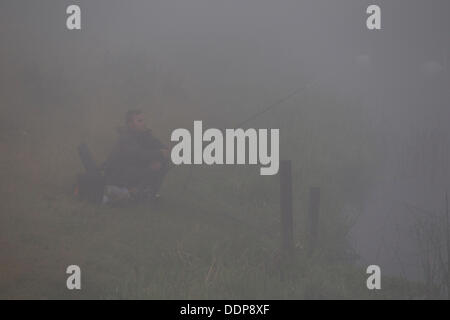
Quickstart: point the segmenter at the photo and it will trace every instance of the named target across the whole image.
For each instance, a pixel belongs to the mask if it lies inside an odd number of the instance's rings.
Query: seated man
[[[106,187],[103,203],[113,202],[116,200],[132,200],[158,197],[158,191],[168,170],[168,163],[169,151],[161,142],[152,135],[151,130],[146,127],[142,111],[138,110],[131,110],[126,113],[126,126],[119,131],[119,140],[105,163],[104,167]]]

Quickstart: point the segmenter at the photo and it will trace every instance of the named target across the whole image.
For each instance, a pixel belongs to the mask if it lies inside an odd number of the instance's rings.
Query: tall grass
[[[404,283],[395,279],[385,279],[382,292],[367,291],[365,270],[357,266],[347,236],[353,220],[360,212],[365,190],[369,187],[377,159],[370,124],[356,101],[344,101],[316,92],[294,99],[281,109],[266,115],[248,126],[281,128],[281,157],[293,160],[295,254],[288,264],[281,259],[279,251],[280,238],[278,177],[261,177],[257,167],[176,167],[169,174],[162,189],[163,201],[156,205],[141,205],[122,208],[101,207],[79,202],[70,194],[76,173],[82,170],[76,151],[77,143],[87,141],[99,163],[105,158],[115,140],[115,128],[121,123],[123,114],[135,100],[146,113],[155,134],[168,143],[170,132],[177,127],[191,128],[193,120],[205,119],[205,126],[226,127],[240,117],[241,113],[217,109],[206,112],[207,106],[197,104],[201,99],[183,91],[182,84],[169,78],[154,76],[163,82],[155,81],[152,92],[143,88],[130,92],[140,98],[129,99],[113,88],[130,88],[130,80],[124,84],[112,82],[58,106],[59,98],[47,99],[34,109],[30,101],[5,100],[2,106],[2,126],[0,171],[1,179],[0,298],[55,298],[232,299],[373,298],[408,297]],[[321,186],[319,247],[312,257],[306,255],[306,216],[308,192],[310,186]],[[65,268],[71,264],[80,265],[82,272],[82,291],[70,293],[65,287]],[[253,112],[253,107],[240,111]]]

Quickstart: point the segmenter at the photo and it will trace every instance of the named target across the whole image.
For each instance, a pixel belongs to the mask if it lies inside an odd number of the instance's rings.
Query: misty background
[[[78,142],[87,141],[99,162],[105,158],[115,139],[115,128],[122,123],[124,111],[138,107],[144,109],[151,127],[164,142],[169,143],[171,131],[178,127],[192,128],[193,120],[202,120],[207,127],[232,128],[244,120],[295,90],[305,88],[296,95],[246,125],[257,128],[280,128],[280,157],[293,160],[299,195],[294,194],[299,207],[306,206],[306,189],[311,185],[321,185],[323,197],[335,195],[340,201],[340,211],[354,212],[354,223],[349,234],[350,243],[361,258],[358,263],[362,266],[377,264],[388,274],[414,280],[423,278],[420,251],[413,239],[413,230],[418,217],[433,217],[445,214],[445,194],[449,188],[450,169],[449,86],[450,22],[447,17],[450,7],[449,1],[385,1],[327,0],[288,1],[244,0],[236,1],[178,0],[126,1],[1,1],[0,6],[0,140],[2,152],[2,246],[5,252],[14,251],[16,243],[7,236],[19,231],[20,224],[10,224],[18,217],[12,212],[27,204],[10,195],[44,190],[49,193],[70,185],[81,165],[76,153]],[[82,31],[66,30],[66,7],[71,4],[80,4]],[[366,28],[366,9],[371,3],[381,6],[381,30],[371,31]],[[208,177],[199,190],[221,181]],[[197,179],[181,167],[182,179]],[[6,253],[2,261],[10,261]]]

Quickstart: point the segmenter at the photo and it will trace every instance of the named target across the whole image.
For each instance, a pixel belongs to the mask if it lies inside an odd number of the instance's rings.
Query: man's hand
[[[167,149],[161,149],[160,151],[164,158],[169,158],[169,150]]]
[[[150,165],[150,166],[153,171],[157,171],[161,169],[162,165],[160,162],[156,161],[154,163],[153,161]]]

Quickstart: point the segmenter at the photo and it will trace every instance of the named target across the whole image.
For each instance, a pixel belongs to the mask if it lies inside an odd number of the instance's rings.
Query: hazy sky
[[[220,113],[225,102],[235,108],[236,120],[244,116],[239,113],[239,105],[255,105],[282,95],[312,79],[317,79],[320,90],[358,98],[378,131],[400,145],[415,132],[437,132],[447,137],[449,133],[449,88],[450,22],[448,16],[450,5],[449,0],[405,0],[401,1],[315,0],[297,1],[277,0],[203,0],[55,1],[0,1],[0,41],[1,93],[8,98],[10,80],[19,78],[24,66],[55,74],[55,81],[73,81],[88,88],[105,79],[96,72],[99,63],[108,64],[112,72],[104,77],[120,77],[123,70],[115,63],[122,57],[143,57],[182,80],[186,90],[211,105],[211,113]],[[379,249],[379,241],[373,241],[387,230],[384,226],[390,211],[399,211],[394,202],[400,199],[433,209],[447,187],[446,178],[450,176],[447,170],[440,175],[442,179],[432,182],[419,175],[407,181],[394,179],[402,161],[396,152],[397,144],[392,144],[380,174],[379,183],[368,198],[365,214],[355,233],[362,250],[367,250],[369,261]],[[65,9],[70,4],[79,4],[82,11],[82,31],[67,31]],[[369,4],[380,4],[382,15],[382,30],[370,31],[365,28],[366,9]],[[261,98],[255,102],[255,94],[259,92]]]

